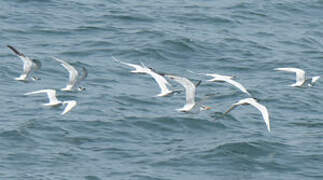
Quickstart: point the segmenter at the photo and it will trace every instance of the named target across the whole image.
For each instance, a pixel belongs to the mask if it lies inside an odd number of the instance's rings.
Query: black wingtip
[[[150,70],[162,76],[165,76],[167,74],[163,72],[159,72],[154,69],[150,67],[148,67]]]
[[[162,76],[165,76],[167,73],[157,71],[154,69],[150,67],[148,67],[150,70]]]
[[[16,49],[12,46],[11,45],[7,45],[8,48],[10,49],[16,54],[20,56],[25,56],[21,53]]]
[[[199,80],[195,85],[195,87],[197,87],[201,84],[202,80]]]

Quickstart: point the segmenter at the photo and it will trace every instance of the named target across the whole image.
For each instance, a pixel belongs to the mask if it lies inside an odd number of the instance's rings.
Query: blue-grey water
[[[294,83],[296,76],[292,73],[272,71],[278,67],[297,67],[306,70],[309,76],[323,75],[323,0],[275,0],[271,1],[197,0],[132,1],[116,0],[1,0],[0,5],[0,139],[0,179],[27,180],[94,180],[117,179],[159,180],[233,179],[279,179],[284,180],[307,179],[323,179],[323,80],[310,88],[294,88],[287,85]],[[186,113],[180,113],[174,110],[183,106],[185,98],[183,93],[169,97],[157,98],[159,88],[150,76],[129,73],[131,69],[112,61],[112,55],[126,62],[137,64],[142,62],[159,71],[185,76],[194,81],[204,80],[197,90],[197,99],[204,99],[205,95],[214,94],[202,102],[212,107],[209,111]],[[193,74],[186,70],[204,73],[216,73],[226,75],[235,75],[238,82],[242,83],[259,102],[267,107],[270,113],[272,132],[268,133],[260,113],[251,106],[241,106],[224,117],[223,112],[233,103],[248,96],[228,84],[205,82],[209,78]],[[67,82],[68,72],[52,59],[52,55],[66,60],[79,68],[85,66],[90,74],[82,84],[87,90],[81,92],[60,92]],[[37,74],[42,80],[25,83],[13,80],[22,73],[22,63],[7,47],[8,43],[25,54],[42,62],[42,68]],[[58,98],[64,100],[78,100],[78,106],[64,116],[60,115],[64,107],[46,107],[41,105],[47,102],[46,95],[23,96],[24,93],[44,88],[54,88],[58,90]],[[175,89],[182,87],[175,82],[171,82]]]

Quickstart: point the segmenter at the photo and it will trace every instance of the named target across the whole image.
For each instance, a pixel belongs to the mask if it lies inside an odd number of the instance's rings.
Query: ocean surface
[[[315,87],[297,88],[287,86],[295,82],[295,73],[273,71],[276,67],[298,67],[308,72],[308,76],[323,75],[323,0],[248,0],[244,1],[228,0],[145,0],[0,0],[0,179],[7,180],[172,180],[223,179],[229,180],[252,179],[273,180],[323,179],[323,79],[319,80]],[[181,93],[168,97],[155,97],[159,92],[158,86],[150,76],[130,73],[131,68],[113,61],[112,56],[129,63],[138,64],[142,62],[158,71],[186,77],[195,82],[203,80],[197,91],[197,100],[213,108],[208,111],[199,112],[198,107],[189,113],[176,112],[185,104],[185,94]],[[268,132],[260,112],[252,106],[240,106],[226,115],[223,114],[232,104],[248,96],[228,84],[207,82],[209,77],[194,74],[189,71],[237,76],[236,80],[245,86],[269,111],[272,131]],[[81,84],[87,90],[80,92],[64,92],[59,90],[68,82],[68,73],[52,56],[66,60],[78,68],[87,67],[89,75]],[[40,77],[39,81],[20,82],[13,79],[22,73],[22,61],[9,50],[6,45],[12,45],[29,57],[40,60],[43,66],[36,74]],[[23,96],[28,92],[52,87],[57,90],[58,100],[76,100],[79,104],[71,111],[62,117],[63,107],[48,107],[41,105],[48,101],[45,94]],[[174,89],[183,89],[177,82],[170,81]]]

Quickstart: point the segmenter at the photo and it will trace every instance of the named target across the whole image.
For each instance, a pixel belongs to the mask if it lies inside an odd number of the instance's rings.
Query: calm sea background
[[[0,5],[0,144],[0,179],[27,180],[100,180],[111,179],[166,180],[257,179],[268,180],[323,179],[323,79],[311,88],[294,88],[287,85],[295,82],[294,73],[272,71],[278,67],[297,67],[306,70],[309,76],[323,75],[323,0],[248,0],[244,1],[224,0],[213,1],[209,0],[145,0],[1,0]],[[204,99],[207,94],[214,94],[203,103],[213,107],[210,111],[183,113],[174,110],[183,106],[185,98],[183,93],[169,97],[157,98],[159,88],[150,76],[129,73],[130,69],[113,61],[112,55],[124,61],[136,64],[142,62],[160,71],[187,77],[194,81],[204,80],[197,90],[197,99]],[[41,105],[47,102],[46,95],[23,96],[26,92],[47,88],[59,89],[65,86],[68,76],[67,71],[50,57],[62,58],[79,68],[86,67],[89,72],[88,78],[81,84],[87,89],[82,92],[58,92],[58,98],[64,100],[78,100],[78,106],[64,116],[60,115],[64,107],[45,107]],[[228,84],[204,82],[209,78],[190,73],[186,70],[237,76],[236,80],[244,85],[270,111],[272,132],[268,133],[260,113],[252,106],[241,106],[224,117],[223,112],[232,104],[247,96]],[[13,80],[22,73],[22,62],[6,47],[9,43],[25,54],[42,62],[42,69],[37,73],[41,80],[24,83]],[[176,83],[172,82],[174,88],[182,88]]]

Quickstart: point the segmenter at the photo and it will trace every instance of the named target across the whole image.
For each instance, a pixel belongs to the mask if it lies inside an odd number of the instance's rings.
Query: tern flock
[[[160,89],[160,93],[155,96],[158,97],[162,97],[181,92],[181,90],[171,90],[171,84],[166,80],[168,79],[175,81],[184,87],[185,91],[186,101],[183,107],[175,110],[182,112],[190,112],[194,107],[199,106],[201,111],[211,109],[211,107],[200,103],[196,103],[195,97],[196,95],[196,89],[202,81],[200,80],[195,84],[187,78],[171,74],[160,73],[151,68],[146,66],[142,62],[140,65],[123,62],[114,57],[111,58],[116,62],[135,69],[129,72],[150,75],[157,83]],[[252,97],[252,96],[242,84],[234,80],[235,76],[228,76],[212,73],[198,73],[191,71],[193,73],[212,77],[213,78],[205,81],[211,82],[225,82],[231,84],[250,97],[243,99],[233,104],[227,111],[223,113],[225,115],[238,106],[243,105],[251,105],[260,111],[265,122],[268,131],[270,132],[270,119],[268,109],[263,105],[259,103],[257,99]],[[63,60],[55,57],[51,57],[61,64],[69,73],[69,81],[65,88],[61,88],[61,91],[85,91],[84,87],[78,85],[87,77],[88,73],[85,67],[82,67],[82,72],[80,73],[74,66]],[[8,45],[7,47],[13,51],[23,62],[23,73],[14,80],[23,81],[28,81],[29,79],[36,80],[40,80],[40,78],[34,75],[41,67],[41,63],[39,60],[31,59],[12,46]],[[42,93],[46,93],[50,102],[43,104],[45,106],[55,106],[66,105],[61,115],[65,114],[72,110],[77,105],[77,101],[73,100],[62,101],[57,99],[55,89],[44,89],[26,93],[23,95],[30,95]],[[276,68],[273,70],[291,72],[296,73],[296,83],[289,85],[293,87],[313,86],[321,76],[315,76],[308,79],[305,72],[303,69],[287,67],[285,68]]]

